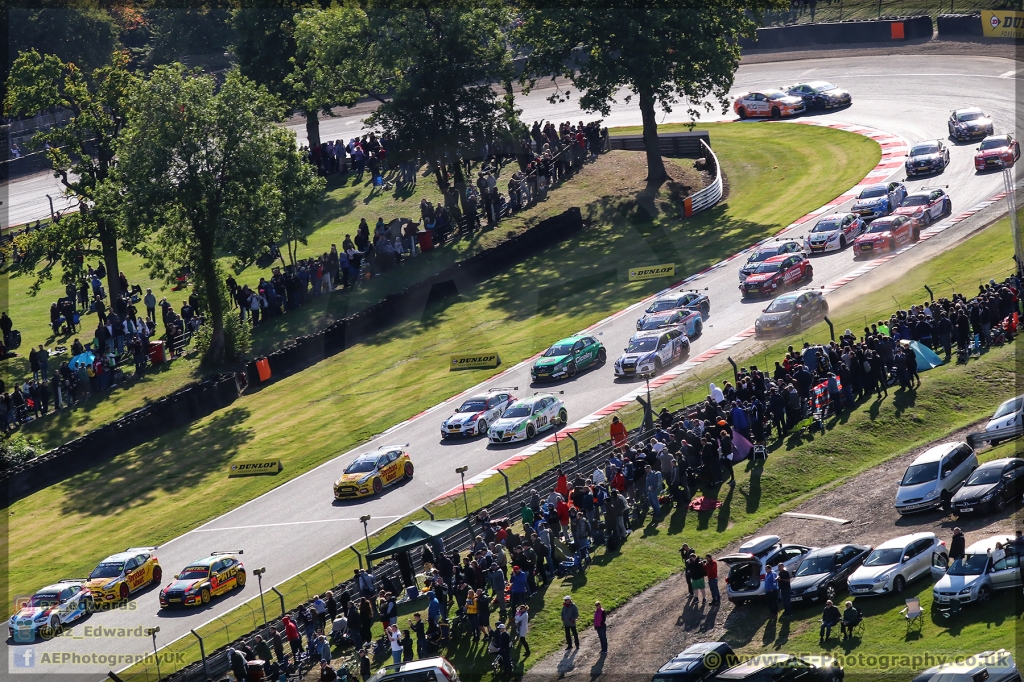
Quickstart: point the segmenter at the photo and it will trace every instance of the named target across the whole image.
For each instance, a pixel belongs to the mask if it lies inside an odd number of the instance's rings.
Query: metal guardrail
[[[703,157],[712,165],[715,178],[712,183],[689,197],[690,201],[690,210],[686,212],[687,217],[716,205],[721,199],[723,195],[723,180],[718,160],[711,147],[702,140],[699,140],[704,152]]]

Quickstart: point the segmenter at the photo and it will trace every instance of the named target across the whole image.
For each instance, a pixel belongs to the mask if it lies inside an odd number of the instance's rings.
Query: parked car
[[[722,642],[707,642],[696,644],[679,653],[659,669],[652,678],[652,682],[703,682],[714,679],[717,673],[738,663],[738,659],[728,643]]]
[[[1024,459],[1015,457],[993,460],[981,465],[976,469],[951,499],[951,508],[958,514],[988,511],[1001,511],[1024,491]]]
[[[781,543],[780,537],[773,535],[755,537],[742,544],[736,553],[719,558],[718,561],[727,565],[729,569],[726,578],[726,590],[728,598],[734,603],[739,604],[751,599],[764,596],[764,579],[768,570],[772,570],[781,562],[791,571],[795,570],[803,558],[815,548],[797,544]]]
[[[719,674],[717,680],[741,680],[745,682],[828,682],[841,682],[844,678],[844,670],[830,656],[803,656],[799,657],[787,654],[773,653],[759,655],[744,663]]]
[[[994,128],[993,121],[980,108],[974,107],[953,110],[947,123],[949,135],[958,141],[968,140],[974,138],[993,134]]]
[[[948,442],[933,447],[918,456],[908,468],[898,485],[895,507],[900,514],[918,512],[938,508],[949,509],[950,503],[954,495],[968,477],[978,466],[978,460],[972,448],[965,443]]]
[[[872,549],[870,546],[854,545],[835,545],[811,551],[805,556],[794,574],[791,583],[791,602],[811,602],[833,600],[840,589],[846,587],[848,577],[861,565]]]
[[[994,445],[1003,440],[1020,436],[1024,433],[1024,394],[1006,401],[999,406],[985,428],[985,440],[989,440]]]
[[[928,669],[914,678],[913,682],[970,681],[984,680],[986,682],[1021,682],[1021,676],[1011,653],[1004,649],[1000,649],[996,651],[985,651],[969,657],[962,662],[945,663]]]
[[[444,657],[434,657],[384,666],[369,678],[369,682],[428,682],[459,682],[460,678],[454,666]]]
[[[954,599],[962,604],[973,603],[987,603],[995,591],[1014,588],[1021,585],[1021,578],[1018,549],[1011,535],[996,535],[974,543],[967,548],[964,556],[954,561],[945,574],[933,587],[933,608],[949,605]]]
[[[854,596],[862,596],[888,594],[900,594],[907,585],[916,579],[931,575],[935,579],[939,579],[945,572],[948,561],[948,551],[944,542],[930,531],[901,536],[887,541],[872,550],[863,563],[848,579],[849,593]]]

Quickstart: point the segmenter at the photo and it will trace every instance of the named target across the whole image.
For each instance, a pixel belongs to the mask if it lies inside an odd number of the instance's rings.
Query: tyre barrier
[[[743,49],[794,49],[815,45],[830,45],[876,43],[928,38],[933,36],[933,24],[930,16],[885,18],[876,20],[835,22],[763,28],[756,29],[756,40],[740,39],[739,44]]]
[[[978,36],[983,36],[983,29],[980,12],[972,14],[943,14],[938,16],[936,22],[938,33],[941,36],[961,36],[965,35]]]

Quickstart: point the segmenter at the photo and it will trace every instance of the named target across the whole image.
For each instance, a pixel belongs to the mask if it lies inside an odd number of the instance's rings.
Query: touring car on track
[[[687,309],[647,314],[637,322],[637,330],[642,331],[669,328],[678,328],[688,336],[695,338],[702,334],[703,326],[702,316],[698,311]]]
[[[802,254],[789,254],[778,256],[774,256],[760,263],[754,272],[739,286],[743,297],[762,296],[778,293],[786,288],[803,282],[810,281],[813,277],[813,267]]]
[[[914,220],[918,227],[925,227],[946,215],[952,214],[951,198],[941,189],[937,188],[923,188],[908,195],[901,204],[892,214],[907,216]]]
[[[741,120],[750,117],[764,117],[779,118],[803,113],[806,109],[803,99],[786,93],[780,90],[769,89],[745,94],[736,99],[733,106],[734,110]]]
[[[816,290],[789,292],[778,297],[767,306],[755,322],[755,336],[765,336],[782,332],[789,333],[799,331],[805,324],[816,322],[828,314],[828,304],[821,292]]]
[[[690,349],[690,340],[680,328],[639,331],[633,335],[623,353],[614,364],[614,373],[616,378],[626,378],[638,376],[653,376],[662,369],[687,356]]]
[[[993,122],[980,108],[971,107],[952,111],[947,124],[949,135],[958,141],[962,141],[993,134],[994,130]]]
[[[683,290],[658,297],[647,308],[644,312],[649,314],[683,308],[687,308],[700,311],[701,315],[706,319],[710,311],[710,301],[707,295],[698,290]]]
[[[481,436],[487,433],[488,425],[495,422],[516,399],[505,389],[493,389],[488,393],[470,397],[465,400],[456,412],[442,422],[440,429],[442,438],[461,436]]]
[[[878,219],[872,223],[867,232],[856,239],[853,246],[854,257],[869,255],[887,250],[891,251],[903,244],[919,239],[919,228],[910,217],[903,215],[896,215]]]
[[[91,593],[96,604],[127,600],[131,593],[151,584],[160,584],[162,577],[162,570],[154,553],[157,547],[129,548],[122,552],[110,556],[99,563],[89,576],[85,586]]]
[[[385,487],[413,478],[414,467],[407,449],[408,445],[384,445],[374,451],[359,456],[345,468],[343,473],[334,484],[334,495],[337,500],[363,497],[381,493]]]
[[[531,397],[518,400],[509,407],[498,421],[491,426],[488,432],[489,442],[496,444],[507,443],[532,439],[538,433],[567,423],[568,417],[566,409],[561,399],[554,395],[545,393],[539,393]]]
[[[792,96],[800,97],[808,110],[813,109],[829,109],[849,106],[852,102],[850,93],[826,81],[814,81],[805,83],[787,86],[781,88]]]
[[[243,564],[236,556],[242,554],[241,550],[235,552],[214,552],[209,556],[190,563],[159,594],[160,608],[169,608],[179,606],[199,606],[207,604],[211,598],[245,586],[246,574]]]
[[[1020,156],[1020,148],[1018,142],[1009,134],[1003,135],[991,135],[985,138],[977,149],[977,153],[974,158],[975,169],[979,171],[1012,167]]]
[[[868,186],[863,188],[859,194],[851,211],[867,221],[887,215],[902,203],[907,194],[907,190],[904,184],[900,182],[888,182]]]
[[[948,165],[950,161],[949,149],[939,140],[931,140],[926,142],[917,143],[911,149],[908,157],[905,162],[905,172],[910,176],[937,173],[941,173]]]
[[[63,626],[86,616],[93,609],[93,598],[83,579],[62,580],[57,583],[40,589],[31,597],[16,605],[17,611],[8,621],[8,632],[12,641],[22,643],[32,643],[36,638],[49,639],[59,634]]]
[[[532,381],[540,381],[574,377],[578,371],[592,366],[604,364],[607,359],[607,353],[603,346],[595,337],[587,335],[578,335],[563,339],[549,347],[534,364],[531,370]]]
[[[807,255],[803,241],[791,238],[779,238],[762,244],[751,251],[746,262],[741,268],[739,274],[739,279],[741,283],[753,272],[760,263],[772,257],[785,254],[796,253]]]
[[[842,250],[864,231],[865,223],[860,217],[852,213],[840,213],[822,216],[807,235],[805,246],[810,253],[825,253],[831,251]]]

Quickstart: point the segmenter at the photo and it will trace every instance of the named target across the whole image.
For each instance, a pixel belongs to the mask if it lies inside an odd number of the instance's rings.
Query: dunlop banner
[[[665,264],[655,266],[629,268],[628,281],[640,281],[666,277],[675,277],[675,264]]]
[[[236,477],[258,475],[276,475],[283,469],[280,460],[255,460],[253,461],[239,461],[231,463],[229,469],[229,477]]]
[[[450,371],[475,368],[495,368],[499,366],[501,362],[497,353],[486,353],[466,354],[452,355],[450,358]]]
[[[1007,38],[1024,39],[1024,12],[1019,12],[999,10],[995,11],[985,9],[981,14],[983,33],[985,37]]]

